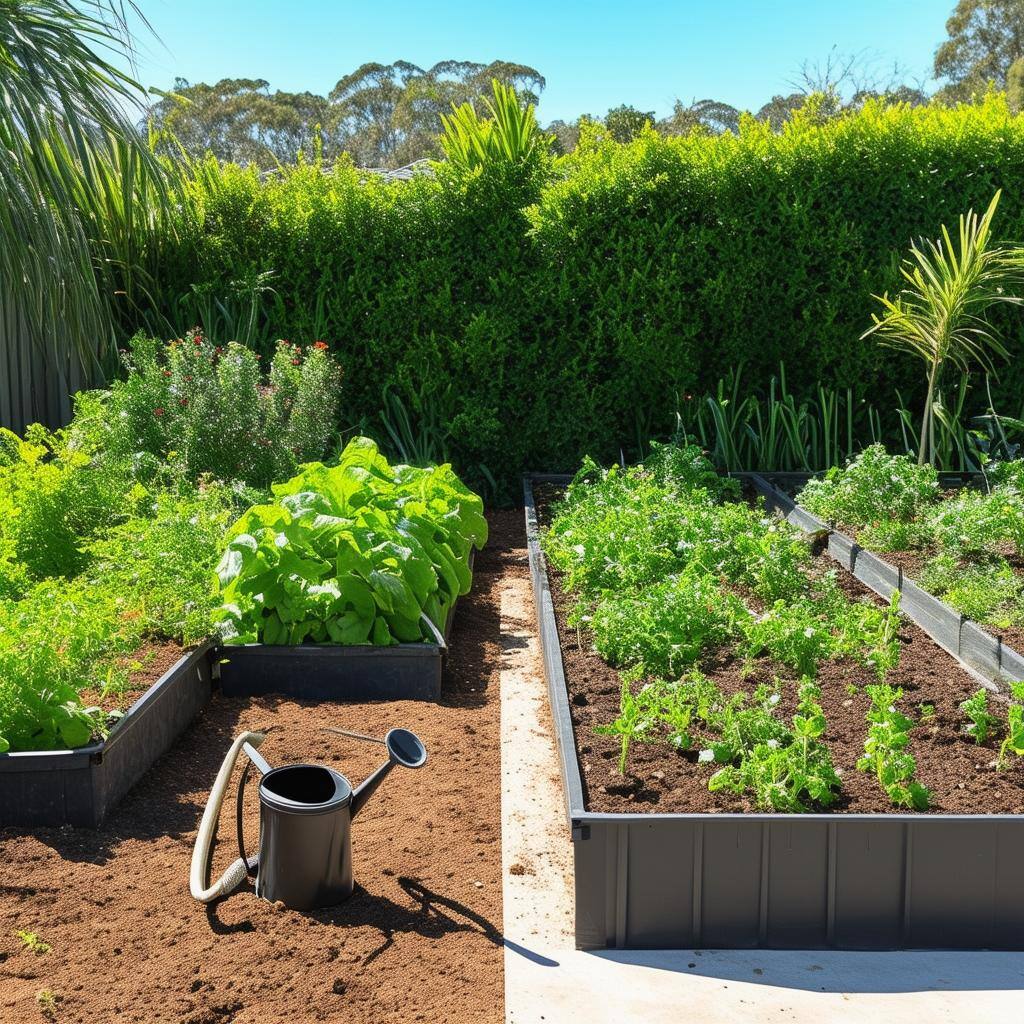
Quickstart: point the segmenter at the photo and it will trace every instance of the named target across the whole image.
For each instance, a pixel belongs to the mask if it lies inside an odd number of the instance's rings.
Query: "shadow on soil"
[[[106,865],[124,840],[148,841],[166,837],[174,841],[191,844],[209,792],[226,751],[235,735],[240,717],[249,704],[248,699],[223,699],[217,695],[177,742],[127,794],[99,829],[71,828],[40,828],[10,829],[9,834],[30,834],[66,860]],[[0,842],[6,832],[0,830]]]
[[[733,950],[680,950],[618,951],[609,950],[591,953],[594,957],[613,962],[700,977],[813,992],[875,994],[939,991],[999,991],[1024,989],[1024,957],[1014,952],[914,951],[856,952],[843,951]]]

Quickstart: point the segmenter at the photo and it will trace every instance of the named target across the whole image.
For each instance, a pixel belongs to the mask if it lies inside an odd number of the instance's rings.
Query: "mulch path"
[[[216,698],[167,756],[139,783],[98,831],[68,829],[0,830],[0,1020],[123,1021],[210,1024],[343,1020],[348,1024],[395,1022],[499,1022],[504,1020],[500,816],[499,590],[504,574],[523,572],[524,542],[521,511],[491,514],[492,540],[476,560],[473,592],[458,605],[442,701],[353,704]],[[356,894],[338,907],[306,914],[277,908],[244,889],[208,909],[194,902],[187,891],[192,844],[209,789],[231,739],[245,728],[270,731],[261,751],[273,765],[306,760],[335,766],[357,783],[379,763],[382,748],[322,731],[325,724],[381,736],[391,726],[411,727],[425,742],[431,759],[421,771],[395,770],[352,825]],[[217,873],[234,858],[232,786],[225,804],[213,869]],[[32,930],[52,948],[33,954],[13,933]],[[247,830],[255,845],[258,811],[249,799]]]

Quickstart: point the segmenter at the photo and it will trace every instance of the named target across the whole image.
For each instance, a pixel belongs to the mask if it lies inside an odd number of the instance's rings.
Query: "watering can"
[[[339,771],[322,765],[300,764],[272,767],[257,750],[265,735],[245,732],[235,740],[222,765],[201,822],[193,854],[190,884],[192,896],[204,904],[235,890],[248,876],[255,875],[256,894],[272,902],[280,902],[291,909],[304,910],[333,906],[345,900],[353,891],[351,822],[395,765],[411,768],[420,768],[427,762],[426,748],[416,735],[407,729],[390,729],[383,741],[389,758],[355,789]],[[244,752],[246,759],[236,797],[236,826],[239,857],[213,885],[206,886],[211,848],[223,799],[237,757]],[[260,828],[258,856],[247,857],[243,829],[243,803],[248,775],[253,766],[261,775],[259,786]]]

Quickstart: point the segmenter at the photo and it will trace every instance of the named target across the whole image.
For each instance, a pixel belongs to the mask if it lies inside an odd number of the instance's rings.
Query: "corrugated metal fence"
[[[38,422],[54,428],[70,421],[72,410],[71,396],[79,390],[97,384],[93,376],[83,371],[79,358],[58,351],[56,345],[44,350],[33,344],[23,327],[17,311],[0,307],[0,425],[21,433],[29,423]]]

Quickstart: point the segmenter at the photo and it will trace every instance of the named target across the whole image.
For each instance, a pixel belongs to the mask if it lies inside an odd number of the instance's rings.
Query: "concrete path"
[[[1024,953],[877,953],[758,951],[579,952],[572,947],[572,865],[556,751],[539,652],[529,577],[508,579],[500,601],[504,664],[502,675],[502,822],[506,1021],[510,1024],[675,1024],[690,1019],[706,1024],[778,1022],[861,1024],[986,1024],[1023,1019]]]

